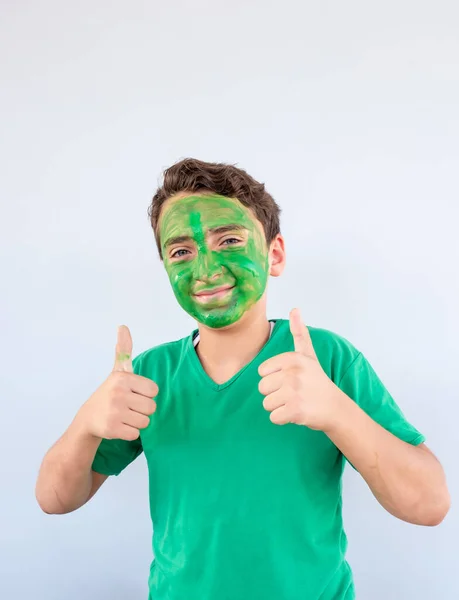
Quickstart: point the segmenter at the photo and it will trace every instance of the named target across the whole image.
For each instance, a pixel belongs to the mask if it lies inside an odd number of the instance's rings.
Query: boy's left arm
[[[260,365],[259,372],[262,378],[259,385],[260,392],[265,395],[263,406],[270,414],[271,421],[279,425],[294,423],[323,431],[363,477],[379,502],[388,512],[405,521],[421,525],[437,525],[443,520],[449,510],[450,498],[442,466],[425,444],[414,445],[404,441],[377,423],[344,392],[327,377],[316,356],[308,330],[302,321],[298,311],[291,311],[290,324],[296,352],[288,352],[272,357]]]
[[[336,406],[336,414],[325,431],[333,442],[360,473],[381,505],[389,512],[402,520],[419,525],[438,525],[444,518],[449,510],[450,499],[445,476],[442,466],[425,444],[414,446],[401,440],[382,427],[370,417],[335,385],[335,398],[329,400]]]

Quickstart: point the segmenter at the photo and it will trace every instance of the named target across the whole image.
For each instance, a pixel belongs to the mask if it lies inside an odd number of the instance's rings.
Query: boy
[[[355,596],[351,571],[345,558],[346,543],[341,514],[341,478],[346,459],[361,473],[380,504],[396,517],[415,524],[434,525],[440,523],[449,509],[449,496],[442,467],[424,443],[424,438],[406,419],[363,355],[344,339],[328,331],[304,326],[298,310],[292,310],[289,320],[266,318],[266,290],[268,277],[281,275],[285,262],[285,249],[279,226],[279,207],[261,184],[235,166],[186,159],[168,169],[148,211],[160,254],[179,305],[197,321],[198,328],[185,338],[147,350],[131,361],[132,343],[128,328],[119,328],[114,371],[81,408],[69,428],[45,456],[37,482],[36,498],[45,513],[65,513],[79,508],[93,496],[109,475],[117,475],[143,451],[148,463],[154,555],[149,580],[151,600],[352,600]]]

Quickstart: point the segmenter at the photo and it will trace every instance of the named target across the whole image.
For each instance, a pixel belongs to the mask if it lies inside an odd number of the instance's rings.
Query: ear
[[[284,239],[281,234],[277,234],[275,238],[271,242],[269,250],[269,275],[276,277],[280,276],[284,270],[286,259],[285,246]]]

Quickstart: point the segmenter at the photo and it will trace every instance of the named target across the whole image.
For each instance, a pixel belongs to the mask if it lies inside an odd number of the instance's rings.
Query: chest
[[[157,409],[147,429],[142,432],[142,442],[151,476],[196,486],[200,482],[210,487],[220,480],[220,486],[233,485],[244,487],[252,485],[255,477],[259,487],[265,485],[268,489],[274,480],[279,485],[321,480],[339,467],[340,453],[325,434],[305,427],[292,424],[281,426],[271,423],[268,412],[263,408],[263,397],[255,383],[240,381],[223,389],[213,390],[190,380],[187,385],[163,387],[162,392],[157,399]]]

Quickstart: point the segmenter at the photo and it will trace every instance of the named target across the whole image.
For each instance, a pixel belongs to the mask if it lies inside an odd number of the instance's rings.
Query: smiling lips
[[[216,299],[221,299],[236,286],[226,285],[219,287],[201,290],[195,293],[194,295],[198,302],[202,303],[206,303]]]

